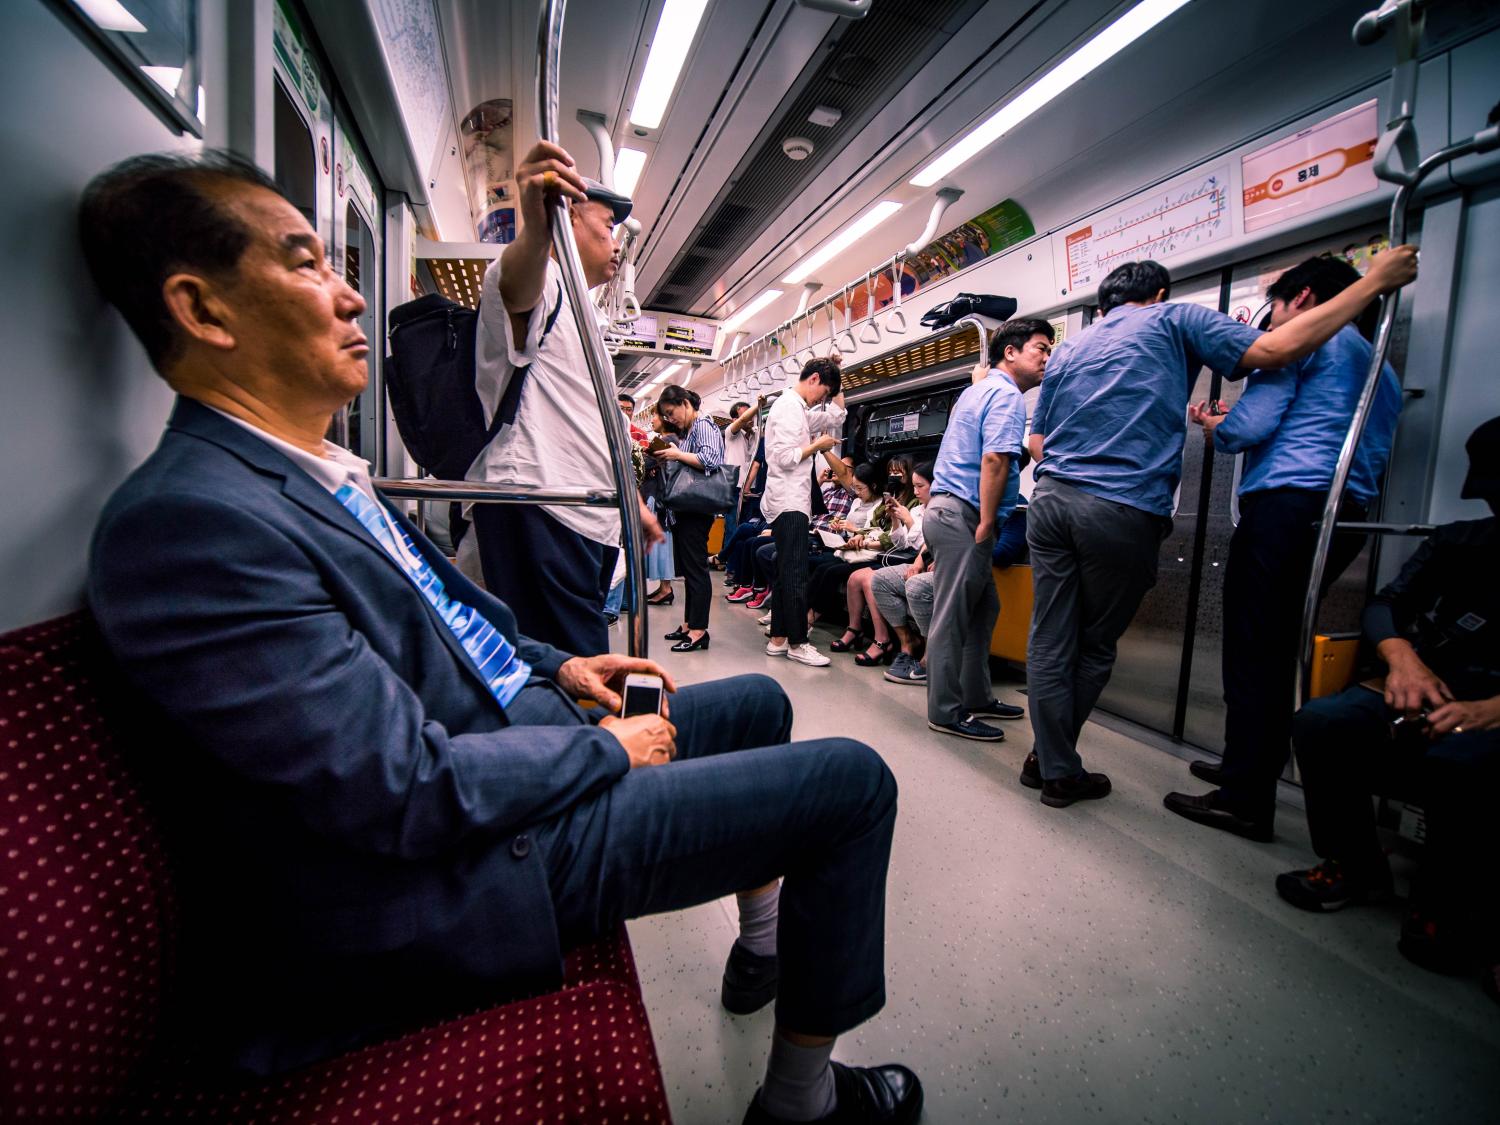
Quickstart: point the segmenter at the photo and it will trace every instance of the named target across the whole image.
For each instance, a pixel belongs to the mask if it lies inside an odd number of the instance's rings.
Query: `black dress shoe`
[[[1020,775],[1020,781],[1023,786],[1033,789],[1042,789],[1044,782],[1040,772],[1038,760],[1035,753],[1030,753],[1025,760]]]
[[[1174,792],[1167,794],[1164,800],[1165,807],[1176,814],[1200,824],[1219,829],[1258,842],[1271,842],[1274,838],[1272,822],[1262,820],[1254,820],[1240,815],[1229,809],[1220,807],[1215,800],[1216,790],[1211,793],[1202,795],[1192,795]]]
[[[816,1120],[823,1125],[863,1125],[870,1123],[910,1125],[919,1119],[923,1103],[923,1090],[919,1079],[911,1070],[898,1064],[866,1068],[848,1067],[832,1061],[837,1102],[833,1112]],[[773,1116],[760,1107],[758,1091],[744,1119],[744,1125],[780,1125],[782,1119]]]
[[[670,651],[682,653],[710,648],[710,636],[706,631],[696,640],[689,639],[688,635],[684,633],[684,639],[671,646]]]
[[[1223,785],[1223,765],[1201,760],[1193,760],[1189,766],[1190,773],[1195,777],[1211,785],[1218,787]]]
[[[1074,776],[1053,781],[1043,779],[1041,802],[1053,808],[1065,808],[1079,800],[1100,799],[1111,793],[1111,783],[1106,774],[1084,772]]]
[[[678,641],[690,639],[690,633],[685,629],[680,627],[664,635],[663,639],[669,641]]]
[[[1008,720],[1024,718],[1025,712],[1023,708],[992,699],[987,704],[972,711],[974,717]]]
[[[731,948],[724,971],[721,997],[724,1008],[735,1015],[746,1015],[759,1010],[776,997],[779,977],[779,962],[776,954],[764,955],[754,954],[736,941]]]

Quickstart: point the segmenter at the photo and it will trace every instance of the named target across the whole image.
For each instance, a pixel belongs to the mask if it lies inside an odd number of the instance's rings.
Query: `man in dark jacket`
[[[1389,896],[1393,880],[1377,836],[1370,794],[1392,783],[1414,791],[1426,810],[1427,841],[1420,898],[1429,917],[1403,935],[1403,950],[1424,964],[1447,958],[1457,945],[1494,957],[1495,862],[1494,803],[1500,792],[1500,585],[1500,521],[1493,517],[1443,525],[1419,548],[1396,579],[1377,594],[1365,611],[1362,632],[1386,666],[1385,675],[1307,704],[1295,717],[1293,740],[1302,775],[1313,848],[1324,861],[1313,868],[1279,875],[1276,889],[1288,902],[1308,910],[1328,911]],[[1461,495],[1500,510],[1500,417],[1481,425],[1468,440],[1470,470]],[[1439,954],[1437,930],[1449,927],[1454,935]]]
[[[699,904],[742,889],[742,930],[725,977],[724,1004],[738,1012],[777,1002],[777,1033],[753,1120],[913,1120],[921,1106],[917,1078],[903,1067],[848,1069],[831,1062],[833,1039],[882,1007],[884,886],[896,806],[895,780],[871,749],[843,738],[790,744],[791,706],[769,678],[743,677],[682,689],[667,713],[624,717],[579,708],[584,697],[617,712],[627,672],[663,673],[654,663],[607,654],[578,657],[520,634],[510,608],[467,581],[371,484],[366,463],[322,438],[334,413],[364,387],[367,344],[356,323],[365,303],[330,266],[316,232],[260,171],[237,157],[140,156],[96,178],[80,209],[85,253],[102,291],[123,313],[180,399],[161,445],[109,500],[95,535],[87,594],[104,636],[149,724],[135,750],[188,868],[183,874],[183,1020],[197,1044],[257,1072],[285,1069],[379,1036],[415,1014],[560,982],[563,949],[614,930],[627,918]]]

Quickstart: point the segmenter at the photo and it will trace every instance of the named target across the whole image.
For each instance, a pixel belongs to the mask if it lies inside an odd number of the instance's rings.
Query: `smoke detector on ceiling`
[[[802,137],[795,136],[784,139],[782,143],[783,151],[788,158],[794,161],[806,160],[814,151],[814,144],[809,140]]]

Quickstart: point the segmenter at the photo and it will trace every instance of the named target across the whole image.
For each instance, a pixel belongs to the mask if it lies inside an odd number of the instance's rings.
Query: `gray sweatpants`
[[[949,493],[933,494],[924,514],[924,537],[933,554],[933,614],[928,636],[926,663],[928,674],[928,720],[946,725],[964,720],[971,711],[988,705],[993,698],[988,662],[990,640],[1000,609],[992,575],[993,536],[977,545],[974,538],[979,524],[979,511]]]
[[[1159,546],[1171,527],[1171,519],[1092,495],[1046,475],[1035,486],[1028,514],[1028,544],[1032,569],[1034,601],[1027,656],[1027,678],[1034,746],[1043,778],[1053,780],[1078,775],[1084,768],[1076,747],[1078,735],[1110,677],[1118,641],[1156,580]]]
[[[931,569],[910,578],[906,578],[907,563],[877,569],[872,578],[872,595],[878,611],[887,622],[894,626],[903,626],[910,618],[924,637],[929,633],[932,618],[933,596],[933,581]]]

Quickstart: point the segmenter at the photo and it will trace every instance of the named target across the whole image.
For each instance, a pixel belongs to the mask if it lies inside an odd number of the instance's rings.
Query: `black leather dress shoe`
[[[1065,808],[1079,800],[1100,799],[1108,795],[1113,787],[1106,774],[1085,772],[1078,775],[1053,781],[1043,779],[1041,802],[1053,808]]]
[[[1216,790],[1211,794],[1193,795],[1174,792],[1167,794],[1164,800],[1165,807],[1176,814],[1200,824],[1219,829],[1258,842],[1271,842],[1274,838],[1272,822],[1253,820],[1242,816],[1229,809],[1219,807],[1214,800]]]
[[[663,639],[669,641],[680,641],[690,639],[690,633],[685,629],[680,627],[664,635]]]
[[[1020,781],[1023,786],[1032,789],[1043,789],[1043,780],[1039,767],[1039,763],[1035,753],[1030,753],[1025,760],[1020,775]]]
[[[724,1008],[733,1014],[744,1015],[758,1011],[775,998],[779,979],[779,961],[776,955],[760,955],[750,952],[736,940],[731,949],[724,970],[721,998]]]
[[[848,1067],[832,1061],[837,1102],[833,1113],[816,1120],[821,1125],[864,1125],[871,1122],[886,1125],[911,1125],[920,1117],[923,1102],[923,1090],[919,1079],[911,1070],[898,1064],[866,1068]],[[772,1116],[760,1107],[758,1092],[744,1119],[744,1125],[780,1125],[783,1119]]]
[[[689,634],[684,634],[682,639],[670,647],[670,651],[680,653],[690,652],[709,648],[711,640],[710,636],[706,631],[694,641]]]
[[[1223,774],[1222,765],[1202,760],[1194,760],[1189,765],[1190,773],[1195,777],[1215,787],[1223,786]]]

